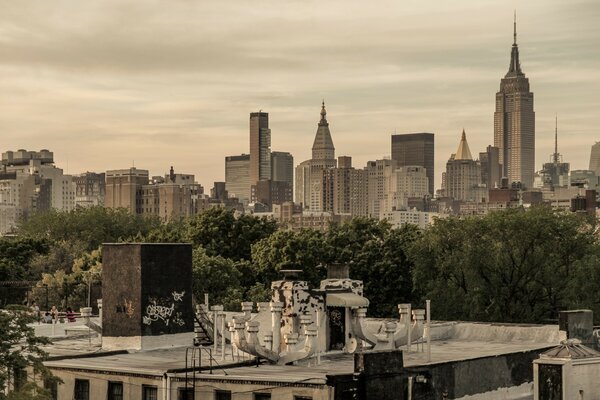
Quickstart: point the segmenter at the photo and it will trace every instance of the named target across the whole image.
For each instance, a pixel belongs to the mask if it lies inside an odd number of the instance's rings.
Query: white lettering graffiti
[[[173,302],[170,307],[166,306],[158,305],[153,300],[152,304],[148,305],[146,309],[146,313],[147,315],[143,317],[143,323],[150,325],[150,323],[154,321],[161,320],[168,326],[169,324],[169,320],[173,313],[175,306]]]
[[[178,301],[178,302],[183,300],[183,296],[185,295],[185,291],[183,291],[180,293],[173,291],[172,294],[174,301]]]

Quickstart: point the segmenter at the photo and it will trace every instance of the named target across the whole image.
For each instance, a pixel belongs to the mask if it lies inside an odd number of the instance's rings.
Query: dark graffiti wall
[[[188,332],[193,331],[191,259],[191,246],[184,244],[104,244],[103,252],[103,335],[112,337],[147,336]]]

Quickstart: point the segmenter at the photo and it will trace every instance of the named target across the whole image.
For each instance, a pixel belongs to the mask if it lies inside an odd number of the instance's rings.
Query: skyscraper
[[[480,166],[477,161],[473,160],[466,138],[465,130],[463,130],[456,154],[452,154],[446,165],[445,185],[444,189],[446,196],[453,198],[454,200],[469,201],[481,201],[480,194],[482,187],[480,186],[481,182],[481,175]]]
[[[226,189],[230,197],[238,198],[241,203],[248,203],[250,200],[251,187],[249,170],[250,172],[250,155],[242,154],[243,155],[229,156],[225,157],[225,173]]]
[[[596,176],[600,176],[600,142],[596,142],[591,148],[591,153],[590,157],[589,170],[595,172]]]
[[[412,133],[410,134],[393,134],[391,137],[391,152],[392,158],[398,167],[411,166],[421,166],[425,168],[429,187],[429,194],[433,196],[434,190],[434,133]]]
[[[508,178],[510,183],[521,182],[523,186],[531,188],[533,184],[535,167],[535,119],[533,94],[530,90],[528,79],[522,71],[519,60],[519,52],[517,44],[516,23],[515,18],[514,29],[514,41],[512,47],[509,69],[500,84],[500,90],[496,95],[496,106],[494,116],[494,146],[499,148],[500,154],[500,162],[503,166],[503,175]]]
[[[335,149],[329,128],[328,122],[326,118],[326,109],[323,101],[320,115],[321,115],[312,148],[311,171],[311,178],[310,197],[311,195],[310,209],[314,211],[323,211],[323,175],[321,171],[330,168],[336,168]]]
[[[485,184],[488,189],[492,189],[501,186],[502,171],[502,167],[499,161],[499,148],[492,146],[487,146],[486,151],[478,153],[481,167],[481,180],[483,184]]]
[[[288,182],[289,186],[293,187],[294,172],[293,161],[293,157],[291,153],[287,152],[273,151],[271,154],[271,180],[274,181],[284,182]]]
[[[271,132],[269,128],[269,122],[268,113],[258,112],[250,113],[250,168],[249,172],[250,180],[250,184],[253,185],[260,180],[267,180],[271,179]]]

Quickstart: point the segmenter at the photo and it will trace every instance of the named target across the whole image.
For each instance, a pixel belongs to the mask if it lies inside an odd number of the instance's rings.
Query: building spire
[[[321,119],[320,123],[327,123],[326,116],[326,112],[324,100],[323,98],[322,104],[322,108],[320,113],[321,117]]]
[[[463,129],[460,142],[460,143],[454,158],[456,160],[472,160],[472,156],[466,139],[466,134],[464,128]]]
[[[516,21],[516,8],[514,11],[514,31],[513,36],[514,34],[514,40],[513,45],[517,45],[517,38]]]
[[[516,9],[514,15],[513,30],[514,28],[513,35],[514,39],[511,52],[511,59],[508,72],[506,77],[514,76],[523,75],[520,65],[519,58],[519,54],[517,42],[516,19]]]

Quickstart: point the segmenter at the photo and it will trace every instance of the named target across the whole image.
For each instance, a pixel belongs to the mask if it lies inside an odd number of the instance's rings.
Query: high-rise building
[[[492,146],[487,146],[486,151],[479,153],[479,158],[481,170],[481,181],[489,190],[501,186],[502,171],[502,167],[499,161],[499,148]]]
[[[335,150],[330,131],[328,122],[326,118],[326,111],[324,102],[322,102],[321,116],[313,144],[312,148],[311,171],[311,178],[310,197],[311,195],[310,208],[311,211],[323,211],[323,175],[321,171],[330,168],[336,167]]]
[[[397,166],[421,166],[425,168],[429,184],[429,194],[434,195],[434,133],[412,133],[410,134],[393,134],[391,137],[391,155]]]
[[[296,167],[295,174],[296,179],[295,184],[295,202],[302,205],[302,209],[308,209],[310,206],[311,197],[310,193],[311,185],[311,160],[306,160],[301,163]]]
[[[600,176],[600,142],[596,142],[591,148],[590,161],[589,166],[589,170],[595,172],[596,176]]]
[[[230,156],[225,157],[225,175],[226,187],[229,197],[233,197],[238,198],[241,203],[247,204],[250,200],[251,183],[250,178],[250,155],[246,154]]]
[[[507,177],[510,183],[521,182],[522,186],[529,188],[533,186],[535,166],[535,124],[534,97],[530,89],[529,82],[522,70],[520,65],[516,31],[516,19],[514,29],[514,41],[512,47],[509,69],[500,84],[500,91],[496,93],[496,103],[494,117],[494,146],[498,147],[500,152],[500,163],[503,167],[503,176]]]
[[[294,172],[293,161],[293,157],[291,153],[287,152],[273,151],[271,154],[271,180],[273,181],[288,182],[289,186],[293,186]]]
[[[454,200],[476,202],[481,202],[481,193],[487,191],[487,187],[482,192],[480,167],[477,161],[473,160],[466,138],[465,130],[463,130],[458,148],[456,153],[452,154],[446,165],[445,184],[444,191],[446,196],[453,198]]]
[[[338,167],[334,168],[330,168],[322,170],[323,178],[323,211],[330,212],[337,215],[342,214],[348,214],[352,216],[368,216],[367,172],[364,170],[358,170],[352,167],[351,157],[341,155],[338,159]]]
[[[367,174],[368,188],[368,216],[377,219],[379,218],[382,204],[385,198],[386,190],[386,176],[395,168],[396,164],[393,160],[387,159],[381,159],[374,161],[368,161],[366,167],[364,168]]]
[[[271,179],[271,131],[269,128],[269,120],[268,113],[260,111],[258,112],[250,113],[250,168],[249,172],[250,178],[250,185],[254,185],[258,181]]]
[[[410,198],[416,199],[417,198],[422,199],[429,194],[429,186],[425,167],[419,166],[405,166],[403,167],[385,169],[384,203],[381,207],[380,213],[396,210],[408,209]]]
[[[266,210],[270,211],[273,205],[278,205],[293,201],[292,186],[289,182],[283,181],[261,180],[254,185],[252,185],[251,192],[251,201],[254,203],[260,203]]]

